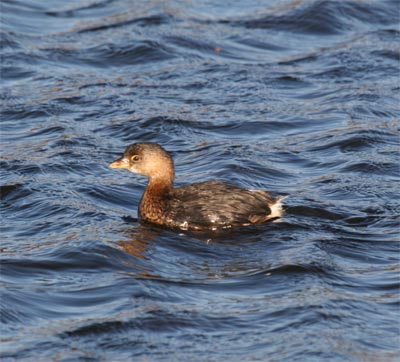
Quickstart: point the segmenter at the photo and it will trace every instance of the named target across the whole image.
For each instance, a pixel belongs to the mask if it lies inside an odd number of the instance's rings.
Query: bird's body
[[[139,214],[142,220],[164,226],[186,230],[214,230],[262,223],[282,216],[281,197],[274,198],[266,191],[245,189],[219,180],[195,183],[175,188],[173,187],[174,173],[174,165],[171,157],[162,147],[154,143],[138,143],[128,147],[122,157],[111,164],[111,168],[126,168],[133,172],[149,177],[149,182],[139,205]]]

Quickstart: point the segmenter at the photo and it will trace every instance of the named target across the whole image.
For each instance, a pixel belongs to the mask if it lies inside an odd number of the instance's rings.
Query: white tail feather
[[[269,219],[273,218],[277,218],[281,217],[284,213],[283,208],[281,201],[287,198],[287,196],[281,196],[283,197],[278,197],[276,203],[271,206],[270,207],[271,213],[268,217]]]

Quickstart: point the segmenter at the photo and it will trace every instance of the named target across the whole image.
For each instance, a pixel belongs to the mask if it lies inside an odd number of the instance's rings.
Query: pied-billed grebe
[[[139,214],[142,220],[164,226],[186,230],[214,230],[262,223],[282,216],[282,209],[280,201],[285,197],[272,197],[268,192],[260,190],[247,190],[222,181],[208,181],[191,184],[176,188],[173,187],[174,177],[174,163],[169,153],[156,143],[145,142],[130,145],[125,151],[122,157],[108,165],[112,168],[122,168],[148,177],[149,181],[139,206]]]

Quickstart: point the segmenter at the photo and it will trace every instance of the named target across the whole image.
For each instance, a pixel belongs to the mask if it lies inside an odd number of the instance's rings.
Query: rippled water
[[[1,7],[1,97],[2,103],[1,150],[2,239],[1,356],[3,361],[393,361],[399,357],[399,117],[400,113],[399,42],[399,1],[314,1],[310,0],[240,1],[83,1],[3,0]],[[245,187],[271,190],[277,195],[286,195],[286,217],[279,222],[215,235],[182,234],[141,224],[137,221],[137,206],[147,180],[106,166],[131,143],[139,141],[157,141],[174,154],[178,184],[216,178],[229,180]]]

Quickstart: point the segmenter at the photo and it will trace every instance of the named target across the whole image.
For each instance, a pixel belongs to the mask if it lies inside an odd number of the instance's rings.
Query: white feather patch
[[[282,196],[284,197],[280,197],[276,203],[271,206],[270,205],[271,214],[267,217],[270,218],[278,218],[282,216],[284,212],[283,211],[283,206],[281,202],[283,200],[287,198],[287,196]]]

